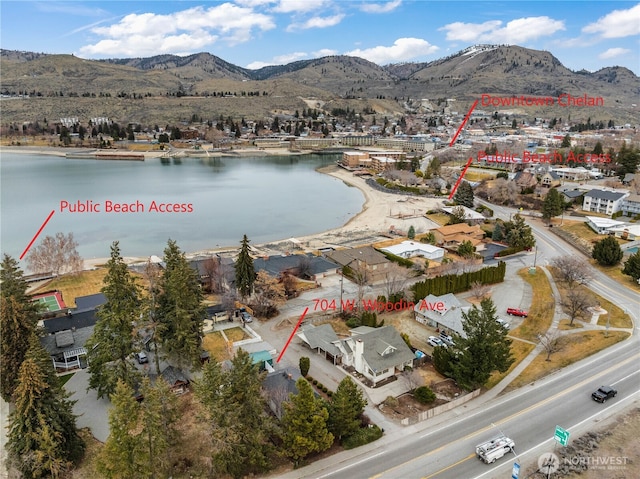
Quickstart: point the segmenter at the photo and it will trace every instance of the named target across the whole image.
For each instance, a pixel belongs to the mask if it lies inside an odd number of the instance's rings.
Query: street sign
[[[518,479],[519,476],[520,466],[518,463],[514,463],[512,471],[512,479]]]
[[[570,434],[569,431],[566,430],[559,426],[556,426],[556,427],[554,435],[554,439],[558,442],[563,446],[567,446]]]

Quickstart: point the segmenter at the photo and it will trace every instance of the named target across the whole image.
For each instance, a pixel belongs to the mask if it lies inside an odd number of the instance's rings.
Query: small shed
[[[172,391],[177,394],[183,394],[188,391],[189,381],[180,369],[176,368],[173,366],[169,366],[161,372],[162,378],[168,383]]]
[[[260,364],[260,371],[266,370],[273,371],[273,359],[270,353],[265,350],[249,353],[253,364]]]

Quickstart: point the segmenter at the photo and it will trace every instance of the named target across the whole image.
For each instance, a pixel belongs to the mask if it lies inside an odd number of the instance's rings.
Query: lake
[[[84,259],[109,257],[111,243],[118,239],[123,256],[161,256],[169,238],[176,240],[182,251],[189,252],[238,245],[244,234],[255,244],[311,234],[341,226],[361,210],[364,200],[362,193],[337,179],[314,171],[318,167],[335,163],[337,155],[316,155],[251,157],[191,158],[164,160],[157,158],[140,161],[69,159],[53,156],[7,153],[0,156],[1,216],[1,251],[18,259],[51,211],[56,211],[38,239],[60,232],[72,233],[79,244],[78,251]],[[111,204],[111,212],[105,211]]]

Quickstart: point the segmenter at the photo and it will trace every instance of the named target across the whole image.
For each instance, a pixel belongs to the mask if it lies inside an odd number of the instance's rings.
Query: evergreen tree
[[[592,256],[601,266],[612,266],[617,264],[623,259],[623,253],[614,236],[608,236],[607,237],[595,243],[592,252]]]
[[[456,336],[453,356],[457,359],[451,364],[452,377],[463,387],[473,389],[485,384],[493,371],[505,372],[514,361],[510,351],[511,342],[506,336],[508,331],[496,321],[497,317],[496,309],[492,300],[487,298],[482,300],[480,310],[475,305],[466,313],[462,312],[463,320],[463,329],[467,337]]]
[[[127,479],[141,476],[141,470],[139,450],[143,440],[140,424],[140,404],[135,400],[133,388],[123,381],[118,381],[114,392],[111,396],[112,407],[109,412],[109,429],[110,433],[104,446],[99,453],[96,467],[99,473],[109,479]]]
[[[241,243],[241,249],[234,266],[235,270],[236,287],[244,299],[251,294],[256,275],[254,269],[253,260],[250,254],[249,240],[245,234]]]
[[[640,250],[639,250],[628,258],[626,262],[624,263],[623,274],[630,276],[637,282],[640,278]]]
[[[504,238],[502,224],[501,222],[496,222],[492,234],[492,240],[495,241],[499,242],[503,240]]]
[[[413,225],[411,225],[408,231],[407,236],[410,239],[414,239],[416,234],[415,229]]]
[[[560,193],[555,188],[551,188],[548,192],[544,200],[542,207],[542,216],[544,220],[550,221],[554,217],[562,213],[564,206],[564,202]]]
[[[83,456],[85,445],[76,430],[76,418],[73,414],[72,409],[74,402],[68,399],[68,395],[60,385],[49,356],[40,344],[37,336],[33,335],[25,358],[21,365],[15,395],[15,409],[9,416],[9,428],[7,448],[16,467],[28,478],[53,477],[61,477]]]
[[[200,367],[200,360],[202,337],[202,325],[206,312],[203,302],[203,294],[195,270],[191,268],[183,253],[174,240],[169,240],[164,252],[165,270],[161,282],[161,292],[158,298],[158,320],[160,324],[158,329],[164,351],[174,362],[183,366],[189,365],[196,368]]]
[[[22,273],[15,260],[6,254],[2,260],[0,275],[1,280],[0,303],[0,394],[5,401],[11,402],[13,393],[16,389],[20,367],[24,359],[29,346],[30,339],[34,335],[39,317],[37,305],[32,302],[26,293],[27,285],[23,278]]]
[[[569,134],[566,134],[562,141],[561,146],[561,148],[570,148],[571,146],[571,138]]]
[[[196,394],[207,412],[211,426],[211,436],[216,449],[213,456],[213,462],[217,471],[222,474],[228,474],[235,478],[266,471],[270,466],[269,456],[273,451],[269,438],[273,431],[273,423],[271,417],[266,414],[266,404],[261,392],[261,382],[262,376],[247,352],[240,349],[232,360],[232,368],[228,371],[222,372],[219,364],[214,362],[209,363],[204,367],[202,379],[196,383]]]
[[[108,271],[103,281],[104,285],[101,290],[106,298],[106,302],[97,312],[98,320],[86,347],[89,352],[89,369],[90,375],[89,386],[97,391],[99,397],[108,396],[114,393],[118,379],[132,386],[136,377],[136,369],[130,358],[135,349],[134,336],[134,324],[139,321],[142,308],[139,296],[139,288],[130,272],[120,253],[119,243],[115,241],[111,247],[111,256],[107,264]]]
[[[466,181],[462,181],[459,186],[453,198],[456,204],[470,208],[473,208],[474,204],[474,195],[473,190],[470,184]]]
[[[367,402],[358,386],[354,383],[348,375],[340,383],[332,397],[328,407],[329,415],[327,424],[329,430],[338,440],[353,435],[360,427],[361,422],[360,418],[363,412]]]
[[[306,377],[309,371],[310,367],[310,359],[307,357],[302,356],[304,357],[300,357],[299,362],[299,367],[301,374],[301,376]]]
[[[328,431],[327,424],[329,414],[322,399],[315,397],[312,388],[304,378],[300,378],[295,384],[299,394],[291,394],[289,402],[284,403],[284,414],[282,420],[283,453],[293,460],[295,466],[298,466],[303,459],[313,452],[321,452],[329,448],[333,444],[334,438],[333,434]]]
[[[521,249],[519,250],[532,248],[535,244],[535,240],[530,226],[526,224],[522,216],[518,214],[516,214],[511,222],[505,224],[506,230],[506,240],[508,245],[514,248]]]
[[[469,258],[473,257],[476,249],[473,245],[471,241],[467,240],[465,240],[459,244],[457,251],[457,254],[463,257],[464,258]]]

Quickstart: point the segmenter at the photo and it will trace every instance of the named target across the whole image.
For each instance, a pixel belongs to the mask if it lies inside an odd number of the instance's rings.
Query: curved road
[[[519,462],[523,467],[520,477],[524,477],[524,465],[535,464],[540,454],[553,451],[555,444],[553,437],[556,424],[568,430],[573,438],[586,432],[597,423],[630,407],[640,405],[640,339],[638,328],[634,326],[634,334],[627,340],[532,384],[494,399],[487,399],[482,396],[461,407],[433,419],[388,434],[375,443],[350,451],[346,451],[282,476],[286,478],[383,478],[387,479],[436,478],[509,478],[514,461]],[[622,287],[615,281],[593,268],[593,278],[589,286],[599,294],[625,309],[636,325],[640,319],[640,306],[637,293]],[[528,257],[532,264],[546,264],[558,256],[582,254],[552,233],[538,221],[529,221],[537,240],[536,251]],[[493,437],[501,431],[514,439],[516,456],[512,454],[502,458],[494,465],[485,465],[474,456],[475,445]],[[618,396],[604,404],[594,403],[589,394],[601,384],[613,385],[619,390]],[[491,205],[496,215],[506,219],[518,210]]]

